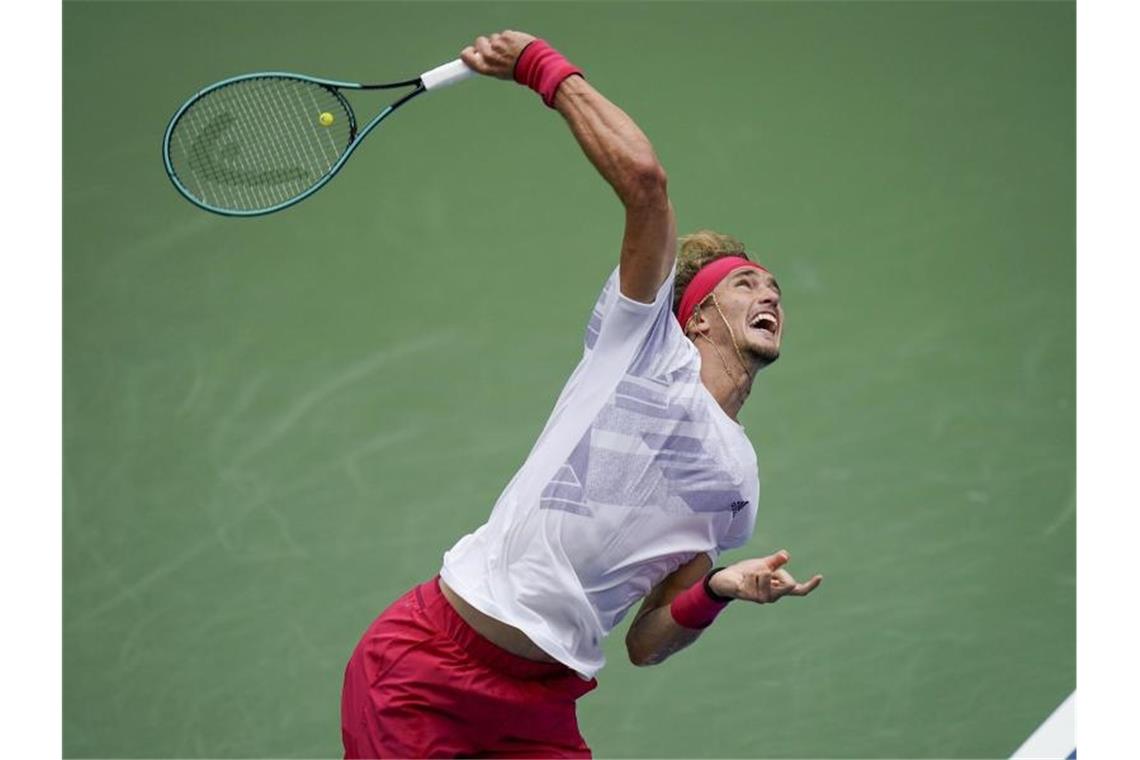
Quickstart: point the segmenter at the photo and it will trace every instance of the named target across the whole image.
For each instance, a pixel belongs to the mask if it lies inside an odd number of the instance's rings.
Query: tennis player
[[[778,359],[784,320],[780,289],[770,272],[748,258],[738,240],[704,231],[678,241],[664,173],[647,138],[628,116],[591,86],[576,67],[546,42],[513,30],[478,39],[461,53],[464,61],[481,74],[524,83],[561,114],[587,157],[620,198],[626,219],[619,264],[600,293],[585,332],[584,353],[528,458],[500,496],[486,523],[445,552],[440,576],[410,590],[380,615],[367,630],[347,664],[342,701],[342,731],[346,757],[588,757],[591,753],[578,728],[574,701],[596,686],[595,674],[604,666],[602,640],[640,599],[642,604],[625,638],[634,665],[655,665],[695,641],[733,598],[761,604],[811,593],[823,579],[818,575],[801,584],[786,570],[787,551],[712,569],[720,552],[745,545],[754,531],[759,491],[756,454],[737,418],[758,372]]]

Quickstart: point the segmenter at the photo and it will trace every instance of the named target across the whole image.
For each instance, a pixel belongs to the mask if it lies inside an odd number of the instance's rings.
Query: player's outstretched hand
[[[487,36],[479,36],[472,45],[462,49],[461,59],[471,68],[481,74],[509,80],[513,78],[515,62],[526,46],[537,37],[526,33],[509,30]]]
[[[791,559],[786,550],[781,550],[774,554],[763,558],[745,560],[729,566],[713,575],[709,582],[711,588],[717,595],[761,603],[775,602],[785,596],[806,596],[819,586],[822,580],[822,575],[815,575],[806,583],[798,583],[790,573],[782,567]]]

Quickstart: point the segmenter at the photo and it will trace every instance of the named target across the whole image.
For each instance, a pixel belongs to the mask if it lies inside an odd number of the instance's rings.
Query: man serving
[[[822,576],[798,583],[786,569],[787,551],[712,569],[719,552],[745,545],[754,530],[759,489],[756,454],[737,417],[758,372],[778,358],[784,319],[780,289],[771,273],[749,259],[738,240],[705,230],[678,242],[664,172],[648,139],[627,115],[592,87],[578,69],[546,42],[518,31],[480,37],[461,55],[477,73],[526,84],[563,117],[586,156],[619,196],[626,218],[619,265],[603,288],[586,329],[583,355],[526,461],[500,496],[485,525],[459,540],[444,556],[440,576],[411,590],[381,614],[365,633],[347,665],[342,703],[342,733],[347,757],[527,756],[590,756],[576,724],[575,700],[596,686],[595,676],[604,664],[602,640],[639,600],[643,601],[625,639],[630,659],[636,665],[656,664],[693,642],[733,598],[764,604],[814,591]]]

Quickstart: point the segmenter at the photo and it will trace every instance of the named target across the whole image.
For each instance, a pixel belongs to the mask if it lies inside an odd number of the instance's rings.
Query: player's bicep
[[[676,252],[676,227],[673,209],[666,196],[662,195],[660,199],[626,207],[626,220],[620,260],[620,291],[626,298],[643,303],[652,303],[659,289],[673,269]]]

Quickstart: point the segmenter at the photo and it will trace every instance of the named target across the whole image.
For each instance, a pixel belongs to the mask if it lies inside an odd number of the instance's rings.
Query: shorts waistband
[[[514,654],[500,647],[481,635],[462,618],[443,595],[440,586],[440,577],[436,577],[416,587],[415,592],[424,612],[436,627],[473,658],[495,670],[519,678],[529,680],[571,675],[577,677],[576,673],[564,664],[535,661]]]

